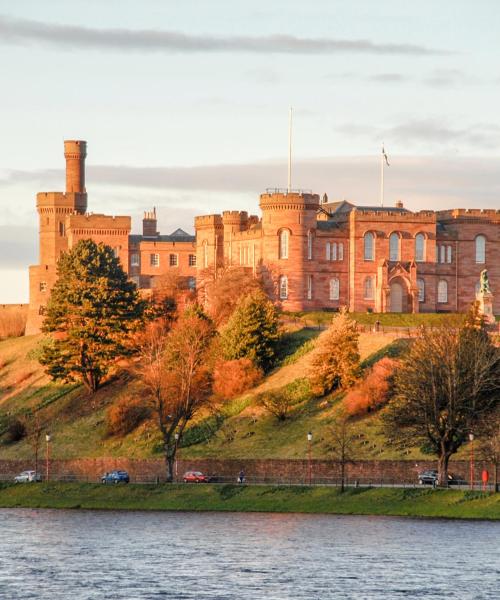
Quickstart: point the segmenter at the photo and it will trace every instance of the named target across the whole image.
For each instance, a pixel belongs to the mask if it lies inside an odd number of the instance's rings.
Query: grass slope
[[[105,486],[98,484],[70,483],[51,483],[47,484],[0,484],[0,507],[96,509],[168,510],[317,513],[459,518],[476,519],[500,519],[500,494],[449,490],[395,489],[357,488],[348,490],[342,495],[338,488],[316,486],[311,487],[212,485],[191,486],[187,485],[149,485]]]

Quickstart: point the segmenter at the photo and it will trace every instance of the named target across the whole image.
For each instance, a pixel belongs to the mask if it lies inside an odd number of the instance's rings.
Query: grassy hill
[[[313,432],[313,458],[328,457],[328,431],[341,396],[336,394],[321,399],[313,398],[308,389],[307,377],[310,361],[310,352],[319,333],[318,329],[304,327],[299,322],[286,336],[280,352],[280,365],[256,387],[237,399],[228,402],[215,413],[200,415],[187,431],[181,451],[184,457],[259,458],[304,458],[307,431]],[[106,432],[106,410],[124,395],[143,395],[140,385],[125,368],[120,368],[106,385],[93,396],[89,396],[82,386],[57,384],[50,381],[37,361],[37,354],[42,335],[0,340],[0,459],[28,458],[32,456],[32,448],[26,439],[13,443],[5,443],[5,428],[10,417],[22,417],[30,410],[37,410],[53,436],[52,453],[54,458],[125,456],[132,458],[159,457],[161,452],[160,438],[154,422],[146,421],[126,437],[110,437]],[[356,456],[361,459],[427,458],[416,448],[408,448],[402,452],[390,447],[381,433],[378,414],[373,414],[355,419],[353,426],[357,435]],[[393,332],[389,333],[361,333],[360,350],[364,365],[368,366],[386,355],[397,356],[408,342]],[[283,422],[268,414],[255,400],[263,390],[286,388],[292,390],[297,399],[289,418]]]

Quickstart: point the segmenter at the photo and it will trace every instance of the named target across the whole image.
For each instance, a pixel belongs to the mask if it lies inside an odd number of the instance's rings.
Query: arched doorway
[[[390,312],[400,313],[403,312],[403,287],[400,282],[395,281],[390,284]]]

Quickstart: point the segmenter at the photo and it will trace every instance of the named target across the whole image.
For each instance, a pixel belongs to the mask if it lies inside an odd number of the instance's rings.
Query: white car
[[[14,478],[14,483],[40,482],[42,479],[41,474],[31,470],[29,471],[24,471],[22,472]]]

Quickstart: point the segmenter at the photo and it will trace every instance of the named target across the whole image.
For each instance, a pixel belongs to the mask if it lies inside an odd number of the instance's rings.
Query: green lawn
[[[248,486],[207,484],[203,485],[141,485],[105,486],[98,484],[72,483],[51,483],[47,484],[0,484],[0,507],[9,508],[18,507],[43,508],[165,510],[321,513],[461,518],[472,519],[500,519],[500,494],[449,490],[351,488],[342,494],[339,489],[323,486]]]

